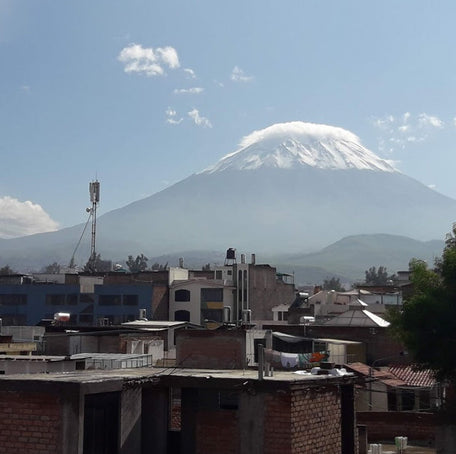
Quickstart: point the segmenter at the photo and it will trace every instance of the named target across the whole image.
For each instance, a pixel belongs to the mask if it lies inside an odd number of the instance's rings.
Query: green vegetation
[[[140,254],[134,259],[132,255],[129,255],[126,264],[128,268],[131,273],[136,273],[144,271],[147,269],[147,263],[149,259],[143,254]]]
[[[413,356],[418,366],[424,369],[432,369],[440,380],[456,381],[456,357],[455,353],[456,345],[456,229],[454,228],[452,234],[448,234],[442,258],[437,261],[434,269],[429,269],[425,262],[415,259],[410,262],[411,278],[414,288],[412,296],[404,303],[402,312],[394,314],[391,318],[393,331],[402,341]]]
[[[330,279],[325,279],[323,283],[322,288],[324,290],[334,290],[338,292],[344,292],[345,290],[341,284],[340,279],[338,278],[333,277]]]
[[[377,270],[375,266],[369,268],[369,269],[365,271],[365,283],[371,285],[378,285],[382,286],[392,282],[396,279],[396,275],[388,275],[387,269],[383,266],[379,266]]]
[[[10,275],[15,273],[15,271],[11,269],[9,265],[6,265],[0,268],[0,275]]]

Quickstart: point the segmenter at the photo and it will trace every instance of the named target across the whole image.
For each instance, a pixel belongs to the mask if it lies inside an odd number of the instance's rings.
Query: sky
[[[236,150],[245,136],[279,122],[301,121],[339,126],[356,134],[364,145],[379,156],[394,163],[397,169],[446,195],[456,199],[456,88],[455,29],[456,5],[455,1],[389,0],[378,2],[327,0],[258,0],[221,2],[217,0],[81,0],[61,3],[54,0],[0,0],[0,150],[1,162],[0,195],[0,239],[57,229],[85,222],[89,203],[88,183],[97,178],[101,184],[99,215],[153,194],[216,163],[221,157]]]

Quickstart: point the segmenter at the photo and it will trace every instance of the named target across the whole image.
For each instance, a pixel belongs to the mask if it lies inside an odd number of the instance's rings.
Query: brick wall
[[[291,394],[267,394],[265,398],[264,427],[264,454],[274,454],[278,453],[285,454],[292,454],[292,444],[291,407]]]
[[[199,411],[196,416],[197,420],[196,433],[196,454],[235,454],[239,453],[239,434],[237,412],[234,410],[212,411],[207,410],[203,411]]]
[[[292,407],[291,411],[292,425],[292,454],[304,453],[308,454],[315,453],[337,453],[341,452],[341,416],[340,397],[337,387],[332,388],[328,388],[324,391],[315,389],[294,391],[292,395]]]
[[[62,441],[60,436],[62,429],[61,424],[62,408],[58,398],[47,394],[11,392],[0,392],[0,453],[5,454],[58,454],[62,452]]]
[[[167,283],[163,284],[156,283],[154,285],[153,296],[153,300],[151,305],[152,315],[152,320],[169,320],[169,289]]]
[[[341,452],[341,419],[340,396],[337,387],[325,388],[293,390],[291,394],[270,394],[265,397],[265,429],[264,434],[265,438],[264,449],[265,454],[306,454],[337,453]]]
[[[287,284],[277,279],[276,274],[276,269],[267,265],[249,266],[249,289],[250,307],[252,311],[252,320],[273,320],[272,307],[282,304],[291,304],[295,298],[295,288],[293,284]]]
[[[369,441],[378,441],[389,440],[393,441],[395,436],[407,436],[409,440],[424,442],[430,445],[434,445],[437,424],[435,415],[431,413],[403,412],[357,412],[357,423],[362,424],[367,426]]]
[[[176,335],[176,362],[179,366],[193,368],[235,369],[242,369],[246,366],[245,343],[245,331],[229,331],[223,332],[218,330],[216,331],[179,331]]]

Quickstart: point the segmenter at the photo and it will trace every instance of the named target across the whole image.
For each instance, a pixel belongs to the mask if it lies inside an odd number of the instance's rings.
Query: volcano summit
[[[337,127],[318,124],[299,122],[276,124],[262,130],[254,132],[244,138],[241,143],[241,149],[224,157],[214,166],[204,171],[210,173],[229,169],[234,170],[253,170],[266,167],[273,168],[291,169],[308,166],[324,169],[342,170],[347,169],[390,171],[396,170],[386,161],[381,159],[369,150],[362,146],[358,137],[349,131]]]

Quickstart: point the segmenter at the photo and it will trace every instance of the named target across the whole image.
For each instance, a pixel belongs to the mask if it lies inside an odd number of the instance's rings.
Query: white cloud
[[[355,143],[362,147],[359,137],[350,131],[342,128],[328,125],[303,122],[301,121],[291,121],[293,122],[278,123],[263,129],[254,131],[243,138],[238,146],[242,149],[260,141],[273,140],[277,137],[289,136],[290,138],[294,138],[298,141],[318,141],[324,138],[330,137],[335,140],[340,140]]]
[[[174,89],[174,94],[199,94],[203,92],[204,90],[203,88],[199,87],[191,87],[193,88],[183,89]]]
[[[196,75],[194,71],[190,68],[184,68],[183,72],[184,71],[187,74],[188,78],[193,79],[197,78],[196,77]]]
[[[29,93],[31,92],[31,87],[28,85],[23,85],[19,88],[24,92]]]
[[[249,82],[253,80],[253,76],[246,75],[242,69],[237,66],[235,66],[232,71],[231,76],[231,80],[237,82]]]
[[[144,48],[139,44],[130,44],[130,45],[122,49],[118,56],[118,60],[124,64],[124,71],[127,73],[136,73],[145,75],[150,77],[164,75],[165,73],[165,68],[174,69],[180,67],[177,51],[172,47],[168,46],[163,48]]]
[[[196,108],[191,111],[188,112],[188,115],[193,121],[197,126],[212,128],[212,125],[208,118],[200,116],[199,112]]]
[[[166,120],[167,123],[172,125],[176,125],[180,124],[183,120],[183,118],[181,118],[177,119],[177,112],[173,109],[169,107],[168,108],[165,113],[167,117]]]
[[[14,198],[8,196],[0,197],[0,238],[10,238],[57,230],[58,228],[58,223],[51,219],[49,215],[45,212],[41,206],[28,201],[22,202]]]
[[[423,113],[418,116],[418,124],[423,128],[429,127],[433,128],[442,129],[444,126],[444,122],[437,117],[435,116],[429,115],[425,113]]]
[[[406,112],[400,116],[386,115],[383,117],[372,119],[372,124],[380,131],[381,135],[379,138],[379,149],[384,152],[393,153],[397,148],[404,149],[407,144],[418,143],[427,140],[429,136],[439,130],[444,129],[445,123],[437,116],[424,113],[414,116],[410,112]]]

